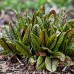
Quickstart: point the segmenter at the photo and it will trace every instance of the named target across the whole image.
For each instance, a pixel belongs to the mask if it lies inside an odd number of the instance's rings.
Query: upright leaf
[[[40,34],[40,38],[42,45],[42,46],[46,46],[47,41],[48,37],[46,30],[44,28],[43,32],[42,30]]]
[[[56,51],[58,50],[64,39],[65,33],[61,33],[58,38],[57,40],[58,40],[53,50]]]
[[[40,49],[41,41],[40,43],[40,38],[34,34],[32,32],[31,34],[31,38],[34,49],[35,52],[41,51]]]
[[[57,40],[57,39],[56,35],[55,37],[51,43],[49,47],[50,50],[52,50],[56,44]]]
[[[32,31],[35,35],[39,36],[41,30],[38,24],[35,24],[32,29]]]
[[[15,43],[16,45],[16,49],[24,56],[31,56],[30,48],[27,46],[26,46],[21,42],[16,41]]]
[[[45,57],[43,56],[39,56],[37,60],[37,64],[36,65],[37,69],[41,70],[45,69]]]
[[[48,38],[46,46],[49,48],[49,47],[56,35],[57,34],[54,34],[49,37],[51,38]]]
[[[28,45],[30,42],[30,30],[31,26],[28,26],[28,27],[25,32],[22,42],[26,45]]]

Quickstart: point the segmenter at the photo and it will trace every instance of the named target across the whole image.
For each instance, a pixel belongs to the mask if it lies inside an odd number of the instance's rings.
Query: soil
[[[42,70],[42,71],[36,69],[35,66],[36,66],[33,62],[33,64],[28,61],[28,58],[24,58],[20,60],[16,57],[14,56],[6,56],[2,55],[0,58],[0,74],[74,74],[74,66],[70,66],[70,67],[64,65],[64,63],[60,64],[58,68],[57,67],[57,71],[52,73],[46,70]],[[1,59],[1,57],[2,57],[2,58]],[[14,61],[13,62],[13,60],[14,60]],[[73,59],[73,61],[74,61],[74,60]]]

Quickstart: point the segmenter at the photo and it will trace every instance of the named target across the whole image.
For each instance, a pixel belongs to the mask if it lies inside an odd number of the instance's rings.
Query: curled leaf
[[[59,63],[57,59],[51,59],[50,57],[46,57],[45,61],[46,69],[50,71],[51,72],[55,72],[57,68]]]

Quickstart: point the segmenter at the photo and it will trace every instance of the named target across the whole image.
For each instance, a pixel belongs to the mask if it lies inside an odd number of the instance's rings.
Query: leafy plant
[[[58,66],[61,61],[64,62],[65,62],[66,58],[66,56],[71,56],[69,57],[73,56],[74,58],[73,52],[74,54],[74,26],[72,22],[73,22],[73,20],[69,21],[66,20],[64,24],[61,23],[63,22],[62,18],[65,18],[58,15],[60,14],[57,15],[55,11],[53,10],[47,14],[45,16],[44,12],[44,8],[40,8],[39,10],[34,13],[33,17],[29,18],[26,15],[25,20],[21,17],[18,18],[18,24],[13,27],[10,26],[12,30],[13,31],[9,30],[11,31],[11,36],[15,37],[13,38],[15,39],[8,39],[12,42],[11,43],[9,42],[4,38],[0,38],[0,43],[5,50],[9,50],[14,54],[23,55],[20,57],[24,56],[29,58],[32,63],[36,63],[36,68],[40,70],[40,69],[42,70],[46,68],[48,70],[52,72],[56,71],[56,70]],[[74,62],[71,61],[71,64],[69,63],[71,65],[74,65]],[[57,18],[61,18],[61,20],[60,20]],[[12,46],[9,45],[11,44]],[[11,47],[13,46],[14,48]]]

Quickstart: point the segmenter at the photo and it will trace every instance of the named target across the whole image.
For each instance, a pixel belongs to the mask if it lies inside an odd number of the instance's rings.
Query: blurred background
[[[42,6],[44,6],[45,10],[45,14],[49,13],[50,11],[54,9],[55,10],[57,14],[61,11],[65,11],[67,14],[69,19],[73,19],[74,17],[74,0],[0,0],[0,33],[2,30],[1,31],[2,27],[1,29],[2,25],[7,25],[11,20],[15,25],[17,18],[16,17],[16,13],[18,13],[22,16],[25,15],[26,11],[30,16],[32,16],[34,11],[38,9]]]
[[[72,8],[74,4],[74,0],[0,0],[0,9],[14,9],[18,11],[23,11],[27,9],[31,9],[34,10],[38,9],[41,5],[47,5],[49,7],[53,7],[54,6],[58,8],[65,8],[63,9],[70,7],[68,8]]]
[[[14,9],[18,11],[23,11],[27,9],[31,9],[34,10],[38,9],[41,5],[47,5],[49,7],[54,7],[54,6],[58,8],[65,8],[63,9],[70,7],[68,8],[72,8],[74,4],[74,0],[0,0],[0,9]]]

